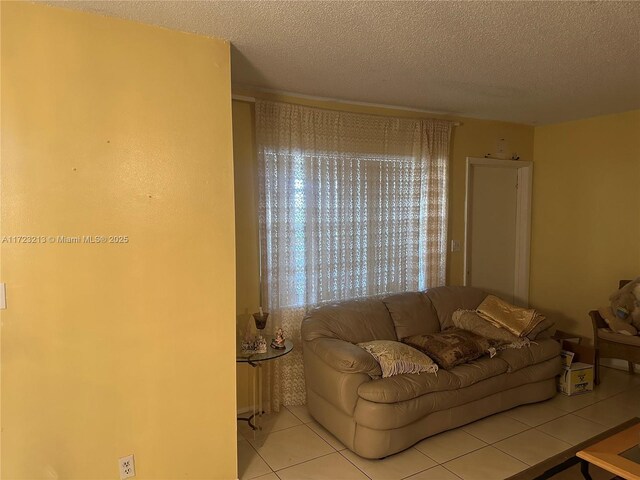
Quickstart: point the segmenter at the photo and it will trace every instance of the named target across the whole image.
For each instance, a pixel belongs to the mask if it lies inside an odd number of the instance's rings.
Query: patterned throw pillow
[[[436,334],[419,335],[403,338],[403,342],[427,354],[441,367],[445,369],[450,369],[457,365],[475,360],[489,352],[491,348],[495,347],[496,342],[478,335],[472,332],[456,328],[452,328]]]
[[[437,373],[438,367],[428,356],[412,347],[396,341],[380,340],[374,340],[376,341],[364,342],[356,344],[372,355],[381,366],[382,373],[382,377],[385,378],[395,375],[407,373],[419,373],[423,372],[432,373]]]

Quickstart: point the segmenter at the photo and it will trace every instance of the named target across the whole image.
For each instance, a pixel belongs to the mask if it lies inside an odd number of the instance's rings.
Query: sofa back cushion
[[[388,310],[392,319],[398,339],[416,335],[420,335],[432,333],[436,333],[440,331],[440,325],[436,311],[432,304],[431,300],[422,292],[406,292],[388,296],[382,299]]]
[[[479,289],[473,287],[457,286],[445,286],[432,288],[426,291],[426,296],[430,299],[439,319],[440,325],[442,330],[453,326],[452,318],[453,312],[459,309],[468,310],[475,310],[486,297],[487,293]]]
[[[336,338],[356,344],[373,340],[397,340],[393,323],[385,304],[379,299],[364,299],[360,300],[350,300],[318,307],[311,311],[305,318],[302,325],[302,340],[309,341],[319,338]]]

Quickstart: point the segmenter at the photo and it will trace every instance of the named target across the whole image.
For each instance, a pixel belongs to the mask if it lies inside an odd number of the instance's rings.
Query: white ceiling
[[[412,107],[441,113],[535,124],[545,124],[640,108],[640,2],[559,2],[345,1],[341,2],[227,1],[86,1],[49,2],[63,7],[96,12],[194,33],[228,39],[232,44],[232,79],[234,84],[346,100]]]

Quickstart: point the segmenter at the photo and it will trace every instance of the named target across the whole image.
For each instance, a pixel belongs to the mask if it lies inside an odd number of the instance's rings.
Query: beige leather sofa
[[[397,294],[380,299],[354,300],[320,307],[309,313],[302,323],[303,353],[307,393],[307,407],[312,416],[351,450],[364,458],[380,458],[399,452],[432,435],[523,404],[541,401],[553,397],[556,391],[555,377],[560,371],[560,345],[552,339],[537,340],[528,348],[503,350],[493,358],[486,356],[475,361],[433,374],[405,374],[382,379],[379,365],[371,355],[355,344],[372,340],[397,340],[411,335],[437,332],[452,325],[451,317],[456,308],[475,309],[487,294],[471,287],[438,287],[427,291]]]

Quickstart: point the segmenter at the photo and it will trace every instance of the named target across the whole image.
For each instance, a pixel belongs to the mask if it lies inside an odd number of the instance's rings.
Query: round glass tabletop
[[[285,339],[285,348],[281,349],[272,348],[269,344],[267,347],[267,351],[264,353],[242,353],[238,345],[236,357],[236,362],[256,363],[271,360],[285,355],[293,350],[293,344],[291,340]]]

